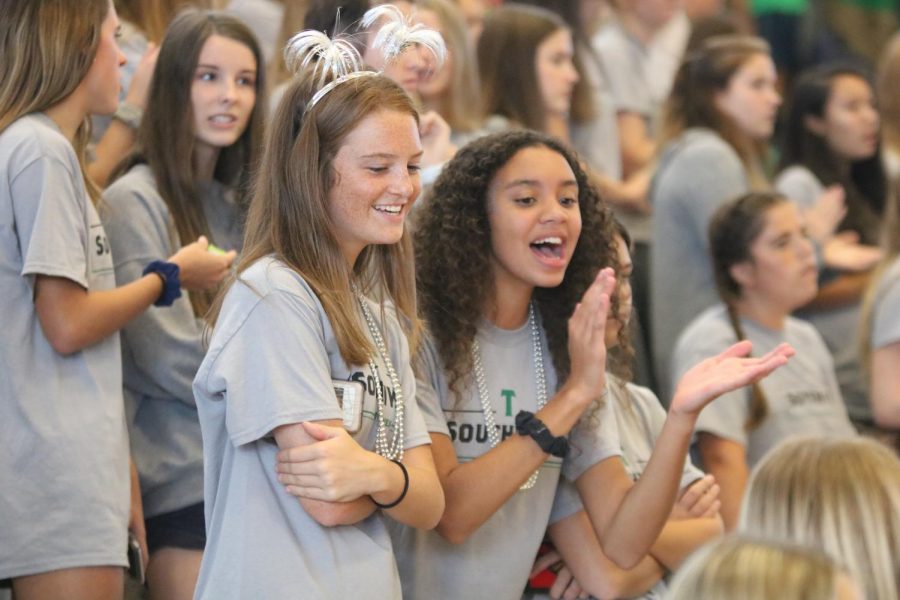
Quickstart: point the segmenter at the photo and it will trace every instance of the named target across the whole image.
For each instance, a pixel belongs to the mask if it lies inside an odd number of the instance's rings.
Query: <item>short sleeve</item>
[[[88,246],[88,234],[85,215],[87,198],[80,171],[73,173],[68,165],[51,156],[41,156],[18,173],[11,183],[11,197],[23,255],[22,276],[43,275],[67,278],[83,287],[88,288],[86,250]]]
[[[676,389],[677,383],[684,374],[696,364],[719,353],[735,342],[733,333],[725,334],[724,329],[720,331],[719,323],[714,321],[712,313],[707,312],[686,328],[680,337],[673,353],[671,389]],[[746,431],[744,426],[749,416],[749,410],[747,398],[748,388],[742,388],[722,395],[713,401],[701,411],[697,421],[696,431],[709,433],[738,443],[746,447],[748,441]]]
[[[225,391],[220,398],[226,402],[225,416],[226,428],[233,444],[237,446],[263,438],[278,426],[306,421],[341,419],[342,415],[337,402],[330,377],[331,370],[318,309],[310,291],[308,295],[277,289],[260,296],[241,282],[234,284],[241,287],[230,310],[239,315],[237,323],[222,323],[233,328],[217,355],[208,376],[207,389],[220,389]]]
[[[426,428],[429,433],[438,433],[450,437],[450,433],[442,407],[439,390],[445,389],[443,374],[433,341],[430,336],[425,335],[420,343],[416,359],[416,401],[424,419]]]
[[[815,176],[806,167],[794,166],[786,169],[778,176],[774,188],[801,208],[809,208],[815,203],[824,190],[823,186]]]
[[[607,394],[602,406],[598,409],[595,405],[588,409],[570,433],[569,440],[570,444],[569,453],[563,462],[562,472],[564,477],[570,481],[574,482],[591,467],[608,458],[615,456],[621,456],[621,450],[618,429],[612,404]]]

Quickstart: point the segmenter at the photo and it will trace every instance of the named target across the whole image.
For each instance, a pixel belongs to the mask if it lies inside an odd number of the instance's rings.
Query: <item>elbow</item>
[[[351,509],[349,504],[325,502],[303,502],[301,499],[301,505],[308,514],[320,525],[324,527],[334,527],[344,525],[351,525],[363,519],[366,515],[361,515],[359,511]]]
[[[86,345],[80,334],[75,327],[62,323],[57,323],[52,326],[43,328],[44,334],[53,350],[64,356],[73,354],[82,350]]]
[[[643,553],[634,552],[630,549],[626,548],[620,548],[616,549],[603,547],[603,550],[609,559],[618,567],[624,570],[630,570],[637,566],[644,557]]]
[[[453,545],[460,545],[466,542],[474,531],[474,530],[460,525],[447,519],[445,515],[437,524],[434,529],[444,540]]]
[[[616,600],[628,596],[632,590],[627,589],[625,578],[622,573],[616,570],[609,570],[605,572],[595,570],[592,577],[584,588],[592,597],[598,600]]]

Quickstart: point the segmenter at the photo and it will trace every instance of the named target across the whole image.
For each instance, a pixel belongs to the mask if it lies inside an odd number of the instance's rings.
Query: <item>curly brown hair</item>
[[[497,172],[521,150],[533,147],[545,147],[561,155],[571,167],[578,185],[578,198],[582,221],[582,231],[562,282],[557,288],[535,288],[534,298],[541,315],[554,365],[560,384],[567,378],[570,369],[567,322],[575,307],[601,267],[618,265],[613,216],[592,186],[575,153],[553,138],[531,130],[516,130],[483,137],[467,145],[444,167],[418,217],[414,238],[420,316],[428,324],[442,361],[450,389],[457,397],[472,368],[471,348],[485,304],[493,292],[491,234],[487,211],[488,189]]]

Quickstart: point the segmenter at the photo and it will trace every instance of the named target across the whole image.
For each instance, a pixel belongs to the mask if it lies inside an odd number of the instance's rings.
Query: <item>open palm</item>
[[[705,359],[686,372],[679,381],[670,407],[672,411],[689,414],[695,414],[719,395],[756,382],[787,362],[796,353],[789,344],[781,344],[768,353],[760,357],[747,357],[753,348],[751,342],[744,340],[733,345],[718,355]]]

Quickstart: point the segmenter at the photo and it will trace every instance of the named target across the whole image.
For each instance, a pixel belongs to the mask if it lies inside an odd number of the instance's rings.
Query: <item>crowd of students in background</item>
[[[895,600],[900,594],[900,35],[875,28],[864,41],[852,27],[893,13],[881,6],[835,8],[829,3],[644,0],[159,0],[0,0],[0,279],[6,316],[0,360],[0,597],[122,600],[129,572],[141,587],[128,598],[683,598]]]

